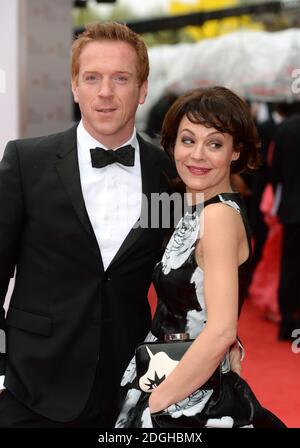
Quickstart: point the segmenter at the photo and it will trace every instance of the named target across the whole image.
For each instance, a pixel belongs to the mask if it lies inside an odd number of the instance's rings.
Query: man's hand
[[[237,341],[231,346],[229,354],[230,368],[231,370],[239,375],[241,374],[241,360],[242,356],[241,355],[241,351],[238,343]]]

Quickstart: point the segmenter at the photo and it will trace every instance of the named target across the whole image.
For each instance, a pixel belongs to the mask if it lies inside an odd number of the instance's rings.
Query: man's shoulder
[[[42,150],[43,149],[49,151],[55,151],[60,143],[64,140],[71,141],[76,139],[76,131],[77,125],[73,125],[72,127],[64,131],[36,137],[25,138],[13,140],[8,144],[13,145],[22,153],[30,153]]]
[[[153,155],[158,157],[162,157],[162,154],[165,154],[163,148],[158,145],[153,144],[148,138],[146,135],[139,133],[138,131],[137,136],[139,143],[140,146],[145,147],[151,151]]]
[[[298,133],[300,130],[300,114],[294,114],[284,119],[279,125],[277,130],[277,134],[283,133],[286,132],[286,133],[291,131],[292,130],[297,130]]]
[[[168,155],[161,146],[156,145],[149,141],[139,134],[138,135],[138,139],[140,146],[147,149],[152,158],[164,169],[168,171],[172,172],[174,168],[174,163],[173,163]]]

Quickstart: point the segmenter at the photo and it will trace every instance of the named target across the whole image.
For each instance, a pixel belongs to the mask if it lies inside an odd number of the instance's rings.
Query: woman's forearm
[[[205,328],[199,338],[195,340],[178,365],[174,370],[152,393],[149,399],[150,412],[157,412],[177,402],[181,401],[204,384],[214,372],[222,360],[227,350],[235,339],[234,333],[226,333],[211,332]]]

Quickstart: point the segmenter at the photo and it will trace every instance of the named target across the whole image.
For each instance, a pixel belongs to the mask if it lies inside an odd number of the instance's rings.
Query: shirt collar
[[[82,121],[81,119],[77,128],[77,140],[78,150],[80,150],[83,156],[86,163],[91,163],[90,148],[101,147],[107,150],[109,149],[104,145],[89,134],[86,130],[83,125]],[[125,142],[122,146],[128,145],[132,145],[138,152],[139,148],[136,132],[136,128],[134,127],[133,133],[129,140]]]

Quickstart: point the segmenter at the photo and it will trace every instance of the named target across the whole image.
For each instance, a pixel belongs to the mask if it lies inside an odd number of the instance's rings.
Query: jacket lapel
[[[155,170],[152,169],[158,162],[157,158],[153,156],[153,150],[149,144],[137,134],[140,150],[141,175],[142,179],[142,199],[141,216],[149,216],[151,200],[151,193],[155,191],[157,181],[157,187],[159,183],[159,177],[155,178],[154,176]],[[110,264],[109,268],[118,261],[123,254],[127,252],[130,247],[141,237],[145,229],[140,224],[140,220],[138,220],[134,227],[130,231],[116,254]]]
[[[87,213],[81,187],[77,151],[77,135],[76,133],[77,125],[65,132],[60,145],[57,151],[57,156],[58,160],[56,164],[56,169],[64,187],[68,195],[76,213],[85,230],[89,236],[94,248],[94,251],[101,257],[99,248],[95,234]]]
[[[97,240],[92,227],[85,205],[81,187],[77,151],[77,125],[64,133],[61,143],[57,150],[57,158],[56,169],[64,187],[73,206],[77,216],[90,238],[95,253],[100,257],[102,270],[104,269],[101,255]],[[158,163],[157,157],[153,156],[153,151],[151,146],[138,135],[138,139],[140,148],[140,156],[142,183],[142,205],[141,216],[148,216],[151,199],[151,192],[158,191],[159,183],[159,175],[155,176],[154,166]],[[123,254],[141,237],[145,229],[140,224],[140,219],[130,231],[116,254],[110,264],[109,268],[118,261]]]

